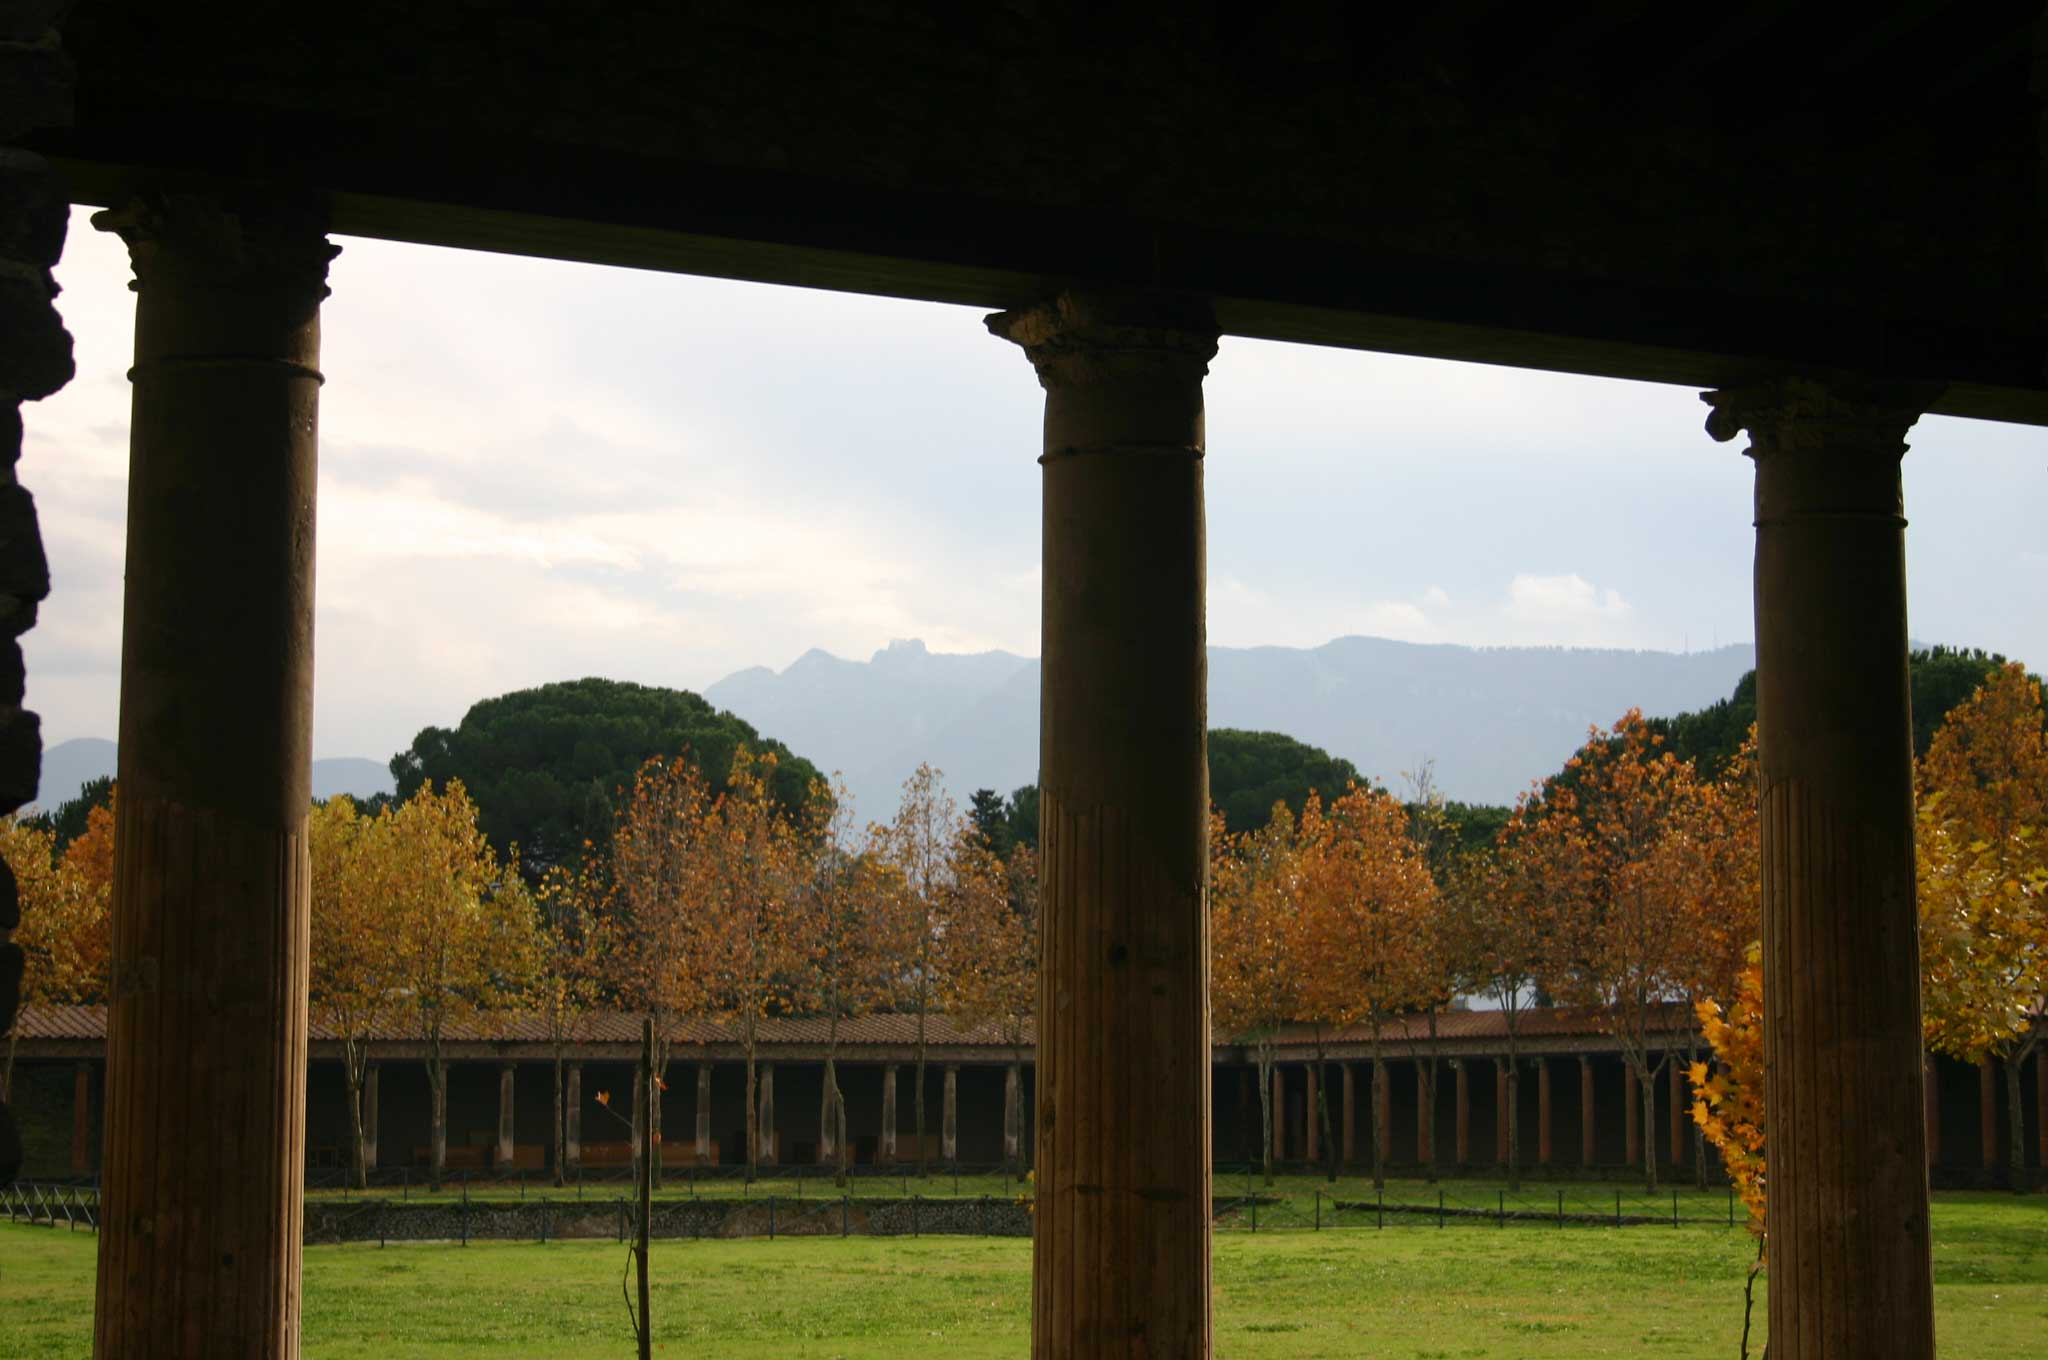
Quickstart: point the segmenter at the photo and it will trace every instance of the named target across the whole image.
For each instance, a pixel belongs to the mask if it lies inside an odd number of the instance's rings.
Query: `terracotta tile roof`
[[[106,1011],[100,1006],[29,1006],[22,1010],[16,1026],[22,1039],[104,1040]],[[840,1043],[850,1047],[915,1043],[918,1017],[908,1014],[877,1014],[840,1023]],[[450,1030],[447,1038],[468,1042],[546,1042],[546,1025],[530,1015],[492,1015]],[[1523,1011],[1519,1031],[1522,1037],[1590,1037],[1603,1032],[1593,1012],[1563,1008],[1536,1008]],[[1506,1039],[1505,1019],[1499,1011],[1448,1011],[1438,1016],[1437,1033],[1442,1040],[1469,1043]],[[999,1027],[986,1025],[963,1030],[942,1014],[927,1019],[927,1043],[939,1046],[1006,1046]],[[602,1011],[589,1017],[577,1042],[630,1044],[638,1039],[642,1020],[635,1014]],[[816,1018],[763,1020],[758,1033],[766,1044],[824,1044],[828,1037],[828,1021]],[[733,1026],[693,1017],[677,1024],[673,1038],[685,1044],[725,1044],[739,1041]],[[1426,1034],[1426,1021],[1409,1016],[1382,1028],[1382,1043],[1403,1045]],[[1292,1048],[1312,1046],[1314,1033],[1306,1027],[1292,1027],[1275,1038],[1278,1046]],[[1368,1027],[1356,1026],[1325,1038],[1330,1044],[1363,1044],[1371,1040]],[[420,1037],[405,1026],[379,1030],[372,1038],[389,1042]],[[1671,1005],[1662,1029],[1689,1029],[1683,1006]],[[335,1033],[315,1023],[314,1040],[335,1040]],[[1026,1045],[1034,1040],[1027,1025]]]

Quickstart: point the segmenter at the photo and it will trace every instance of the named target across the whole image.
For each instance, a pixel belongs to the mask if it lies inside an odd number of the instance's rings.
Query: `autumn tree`
[[[1675,960],[1674,985],[1689,1012],[1698,1013],[1711,1002],[1717,1015],[1736,1003],[1751,949],[1761,937],[1762,873],[1755,730],[1753,726],[1714,780],[1698,782],[1693,799],[1678,802],[1652,854],[1648,872],[1656,892],[1670,895],[1680,916],[1680,949]],[[1706,1182],[1705,1131],[1696,1123],[1694,1134],[1695,1183],[1703,1189]],[[1699,1066],[1698,1038],[1688,1034],[1688,1070]]]
[[[1458,863],[1473,854],[1466,837],[1475,833],[1468,824],[1471,808],[1448,801],[1436,784],[1433,759],[1426,758],[1403,776],[1409,792],[1406,808],[1410,836],[1437,890],[1435,906],[1418,923],[1415,1011],[1424,1019],[1419,1031],[1412,1023],[1403,1027],[1404,1046],[1417,1071],[1422,1120],[1418,1128],[1419,1154],[1428,1183],[1437,1180],[1435,1125],[1441,1045],[1439,1026],[1441,1014],[1453,1004],[1462,982],[1453,920],[1444,890]],[[1483,843],[1491,844],[1491,831]]]
[[[1703,997],[1694,1011],[1714,1056],[1713,1068],[1701,1060],[1691,1063],[1688,1074],[1694,1093],[1692,1120],[1717,1151],[1747,1212],[1749,1231],[1761,1242],[1765,1235],[1767,1191],[1763,1053],[1764,982],[1760,945],[1750,945],[1728,1002]]]
[[[25,1005],[90,1004],[106,1000],[111,950],[110,918],[111,873],[101,876],[95,871],[101,858],[95,849],[76,852],[93,838],[90,831],[58,854],[55,833],[46,825],[0,818],[0,854],[14,878],[20,920],[12,938],[25,954],[20,996]],[[0,1063],[0,1102],[10,1098],[19,1024],[9,1028],[6,1055]],[[106,808],[95,808],[92,827],[102,829],[108,867],[111,863],[112,815]]]
[[[968,862],[946,940],[947,1010],[962,1028],[995,1027],[1010,1052],[1012,1073],[1021,1071],[1038,1003],[1039,969],[1039,899],[1036,852],[1030,845],[1016,844],[1006,862],[989,853]],[[1005,1155],[1022,1155],[1025,1146],[1021,1100],[1013,1107],[1006,1104]]]
[[[2006,1077],[2012,1188],[2026,1188],[2021,1080],[2024,1067],[2048,1027],[2043,998],[2048,996],[2048,751],[2040,683],[2015,662],[1994,671],[1974,694],[1950,711],[1919,765],[1918,851],[1924,1017],[1928,1046],[1967,1060],[1996,1059]]]
[[[606,905],[603,983],[620,1005],[652,1022],[654,1037],[653,1069],[657,1083],[665,1083],[677,1020],[702,1008],[707,984],[698,942],[706,930],[701,918],[710,908],[713,885],[711,795],[697,763],[685,757],[655,758],[642,763],[620,810],[608,850],[609,891],[602,899]],[[658,1088],[650,1094],[650,1146],[640,1152],[653,1158],[652,1173],[656,1186],[660,1181],[661,1120]]]
[[[889,823],[872,828],[871,839],[876,851],[892,867],[900,882],[907,949],[899,974],[897,1005],[916,1016],[914,1131],[919,1174],[927,1174],[926,1105],[927,1022],[947,993],[945,938],[964,870],[978,861],[979,839],[941,783],[942,771],[922,763],[905,783],[897,813]]]
[[[751,1182],[758,1167],[760,1148],[757,1060],[760,1022],[795,1010],[799,980],[808,970],[815,945],[801,904],[799,835],[771,796],[776,757],[771,753],[756,757],[743,746],[736,754],[726,788],[704,810],[700,832],[703,910],[695,915],[688,945],[703,975],[706,1012],[735,1028],[745,1063],[746,1175]]]
[[[1645,1184],[1653,1192],[1658,1181],[1653,1139],[1656,1079],[1670,1060],[1674,1003],[1679,996],[1688,941],[1686,911],[1655,863],[1660,841],[1673,822],[1688,816],[1699,789],[1691,763],[1677,760],[1634,709],[1605,734],[1597,729],[1540,798],[1525,798],[1501,836],[1504,856],[1521,891],[1530,892],[1544,947],[1538,978],[1545,990],[1565,1004],[1594,1009],[1637,1079],[1643,1115]]]
[[[566,1178],[566,1098],[564,1072],[567,1049],[587,1037],[591,1020],[603,997],[609,970],[610,923],[606,910],[608,891],[600,861],[588,854],[579,865],[554,864],[543,875],[535,903],[536,927],[530,937],[533,953],[528,969],[525,1008],[543,1023],[553,1060],[552,1116],[554,1183],[560,1187]]]
[[[1387,1132],[1383,1118],[1387,1077],[1382,1037],[1389,1023],[1433,997],[1437,963],[1429,920],[1437,908],[1437,893],[1420,848],[1409,836],[1406,810],[1384,791],[1355,784],[1327,805],[1311,793],[1300,822],[1301,857],[1296,958],[1302,977],[1297,1018],[1311,1026],[1319,1072],[1317,1111],[1327,1149],[1329,1179],[1335,1181],[1339,1157],[1329,1109],[1329,1069],[1324,1046],[1326,1037],[1361,1021],[1368,1029],[1373,1067],[1375,1123],[1374,1184],[1384,1185]]]
[[[1251,1048],[1258,1073],[1262,1159],[1265,1184],[1273,1184],[1275,1156],[1272,1099],[1275,1042],[1282,1028],[1302,1010],[1302,971],[1297,965],[1297,903],[1300,852],[1293,815],[1283,802],[1276,803],[1264,828],[1238,835],[1230,834],[1220,812],[1211,812],[1210,920],[1212,1024],[1216,1032]]]
[[[372,880],[391,916],[392,983],[425,1046],[431,1101],[431,1185],[438,1190],[445,1172],[447,1068],[445,1043],[451,1031],[469,1023],[484,1009],[517,993],[522,982],[515,970],[531,954],[520,934],[530,928],[531,911],[522,894],[515,903],[506,891],[507,875],[478,825],[476,810],[458,779],[440,790],[425,782],[404,805],[379,817],[378,848]]]
[[[379,1022],[389,1017],[395,1002],[391,947],[395,924],[391,891],[400,870],[381,861],[394,847],[390,818],[362,818],[350,798],[342,795],[314,807],[309,818],[310,896],[309,1011],[313,1024],[333,1034],[340,1045],[351,1136],[350,1172],[357,1189],[367,1186],[367,1133],[363,1118],[363,1097],[370,1041]]]
[[[844,1094],[840,1086],[837,1060],[842,1024],[880,1008],[894,993],[899,962],[909,949],[900,881],[881,858],[854,842],[850,798],[843,787],[831,788],[816,780],[806,806],[805,834],[800,847],[797,906],[806,919],[799,935],[809,943],[798,1005],[828,1022],[821,1106],[821,1151],[831,1150],[836,1185],[846,1185],[851,1157]]]

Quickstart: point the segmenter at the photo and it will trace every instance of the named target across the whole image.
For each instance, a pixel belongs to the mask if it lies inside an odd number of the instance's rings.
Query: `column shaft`
[[[897,1158],[897,1138],[898,1122],[897,1101],[898,1067],[893,1064],[884,1067],[882,1077],[881,1124],[878,1148],[878,1160],[883,1164],[894,1164]]]
[[[1319,1075],[1317,1065],[1312,1062],[1304,1064],[1306,1125],[1305,1130],[1305,1160],[1311,1164],[1319,1162],[1321,1156],[1319,1086]]]
[[[1005,1066],[1003,1135],[1004,1143],[1004,1158],[1007,1165],[1016,1166],[1021,1156],[1021,1071],[1018,1064],[1013,1063]]]
[[[1641,1102],[1639,1081],[1635,1068],[1624,1061],[1624,1091],[1625,1161],[1628,1166],[1640,1166],[1642,1162]]]
[[[1417,1108],[1416,1113],[1416,1159],[1419,1164],[1428,1165],[1431,1160],[1431,1151],[1434,1139],[1434,1123],[1433,1092],[1430,1088],[1429,1073],[1424,1061],[1418,1058],[1414,1063]]]
[[[123,235],[135,266],[137,299],[123,626],[106,1126],[95,1322],[97,1355],[295,1357],[298,1349],[306,1064],[309,780],[319,311],[330,248],[315,221],[274,210],[234,212],[208,199],[159,199],[96,215],[95,224]]]
[[[1373,1070],[1372,1094],[1373,1098],[1373,1134],[1378,1155],[1382,1163],[1391,1159],[1391,1084],[1385,1062],[1375,1062]]]
[[[816,1161],[822,1165],[830,1164],[836,1161],[836,1145],[834,1111],[832,1095],[833,1078],[837,1073],[836,1062],[823,1069],[826,1079],[821,1080],[820,1117],[819,1122],[820,1132],[816,1150]]]
[[[515,1080],[516,1068],[512,1063],[501,1064],[499,1086],[496,1164],[501,1170],[511,1170],[515,1156]]]
[[[1535,1059],[1538,1081],[1538,1164],[1548,1167],[1552,1160],[1552,1094],[1550,1065],[1546,1058],[1540,1056]]]
[[[1979,1081],[1979,1117],[1982,1167],[1987,1170],[1995,1170],[2000,1164],[2000,1143],[1997,1105],[1998,1075],[1995,1059],[1983,1058],[1977,1065]]]
[[[379,1098],[381,1067],[376,1063],[366,1063],[364,1073],[361,1118],[364,1142],[363,1160],[366,1170],[375,1170],[378,1164]]]
[[[78,1061],[74,1067],[73,1121],[70,1155],[71,1172],[75,1175],[86,1175],[92,1171],[92,1132],[93,1128],[92,1091],[92,1065],[86,1061]]]
[[[1504,1058],[1495,1059],[1496,1161],[1504,1166],[1508,1161],[1511,1153],[1511,1130],[1515,1112],[1512,1108],[1508,1060]]]
[[[959,1069],[957,1064],[948,1064],[944,1067],[942,1106],[942,1160],[948,1164],[957,1163],[957,1093]]]
[[[1208,1004],[1206,687],[1202,381],[1218,332],[1205,304],[1064,295],[1044,305],[991,318],[991,329],[1026,348],[1044,388],[1041,737],[1041,970],[1038,1119],[1039,1214],[1034,1244],[1034,1354],[1041,1357],[1208,1356],[1211,1349],[1210,1296],[1211,1041]]]
[[[1724,440],[1747,428],[1755,465],[1757,690],[1763,902],[1766,1104],[1770,1118],[1771,1238],[1770,1340],[1775,1360],[1878,1356],[1924,1360],[1934,1352],[1922,1057],[1901,460],[1905,434],[1935,392],[1788,378],[1710,395],[1709,434]]]
[[[1581,1117],[1581,1166],[1592,1167],[1597,1162],[1597,1133],[1594,1070],[1590,1055],[1580,1055]]]
[[[580,1148],[582,1089],[582,1063],[572,1062],[566,1065],[564,1093],[563,1097],[564,1145],[562,1152],[565,1172],[572,1172],[580,1168]]]
[[[779,1145],[775,1125],[774,1088],[775,1064],[763,1061],[757,1068],[758,1098],[757,1130],[759,1141],[757,1160],[762,1165],[777,1165]]]
[[[1469,1080],[1469,1060],[1459,1059],[1454,1066],[1455,1104],[1455,1150],[1456,1164],[1462,1168],[1470,1163],[1471,1125],[1471,1114]]]
[[[2048,1045],[2036,1051],[2035,1060],[2036,1094],[2036,1122],[2039,1164],[2044,1171],[2048,1171]]]
[[[1688,1105],[1684,1097],[1684,1080],[1681,1055],[1673,1053],[1668,1060],[1670,1164],[1675,1168],[1685,1165],[1687,1148],[1685,1111]]]
[[[1343,1164],[1355,1165],[1357,1161],[1356,1138],[1356,1085],[1354,1064],[1347,1062],[1341,1064],[1342,1138],[1341,1150]]]
[[[1271,1081],[1272,1091],[1272,1141],[1275,1161],[1286,1160],[1288,1156],[1286,1106],[1286,1095],[1283,1065],[1274,1064]]]
[[[641,1111],[646,1089],[645,1073],[640,1064],[635,1062],[632,1091],[629,1140],[635,1165],[644,1154]]]
[[[694,1114],[694,1155],[700,1164],[713,1162],[711,1085],[712,1065],[707,1062],[699,1062],[696,1068],[696,1102]]]

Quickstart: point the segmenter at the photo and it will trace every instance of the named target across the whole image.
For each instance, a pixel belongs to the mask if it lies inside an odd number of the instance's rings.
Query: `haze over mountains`
[[[1747,643],[1696,653],[1550,648],[1476,648],[1347,636],[1315,648],[1209,648],[1210,726],[1276,730],[1326,749],[1393,787],[1424,757],[1434,757],[1437,780],[1447,797],[1470,802],[1509,803],[1533,781],[1551,773],[1583,742],[1588,726],[1611,723],[1632,705],[1657,716],[1698,708],[1728,696],[1755,656]],[[901,782],[925,759],[942,769],[956,798],[982,786],[1005,792],[1037,778],[1038,661],[1008,653],[936,654],[916,640],[895,641],[862,663],[813,649],[779,673],[763,666],[740,671],[710,686],[703,694],[827,769],[841,771],[863,818],[884,818],[897,802]]]
[[[1361,771],[1399,790],[1401,774],[1431,756],[1444,795],[1468,802],[1509,803],[1533,781],[1557,770],[1594,724],[1608,725],[1632,705],[1658,716],[1699,708],[1726,697],[1755,658],[1747,643],[1696,653],[1522,647],[1476,648],[1347,636],[1314,648],[1210,648],[1210,725],[1280,731],[1352,761]],[[885,819],[898,802],[902,782],[922,760],[941,768],[956,798],[984,786],[1006,793],[1037,778],[1040,668],[1036,659],[1004,652],[934,654],[919,640],[898,640],[861,662],[813,649],[780,672],[761,666],[736,672],[703,690],[704,696],[829,771],[841,772],[863,819]],[[90,779],[115,772],[114,742],[79,738],[46,750],[38,804],[53,808]],[[312,790],[318,798],[344,792],[360,797],[393,788],[384,758],[316,759]]]

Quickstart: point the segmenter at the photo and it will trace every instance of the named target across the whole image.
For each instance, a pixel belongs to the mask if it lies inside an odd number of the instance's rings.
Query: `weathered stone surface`
[[[24,488],[16,484],[0,486],[0,594],[24,601],[38,601],[48,596],[49,572],[32,495]],[[19,610],[7,610],[0,605],[0,617]]]
[[[45,266],[55,265],[61,254],[69,222],[69,205],[42,157],[18,148],[0,147],[0,257]]]
[[[39,717],[34,713],[16,708],[0,712],[0,815],[11,813],[35,798],[39,781],[41,749]]]
[[[63,386],[74,374],[72,342],[52,304],[55,293],[48,271],[40,266],[0,258],[0,394],[11,394],[15,400],[43,399]]]
[[[11,931],[19,925],[20,917],[18,884],[12,871],[4,859],[0,859],[0,931]]]
[[[12,139],[31,129],[67,125],[72,119],[75,72],[55,30],[45,23],[39,30],[16,39],[0,39],[0,91],[0,137]]]

